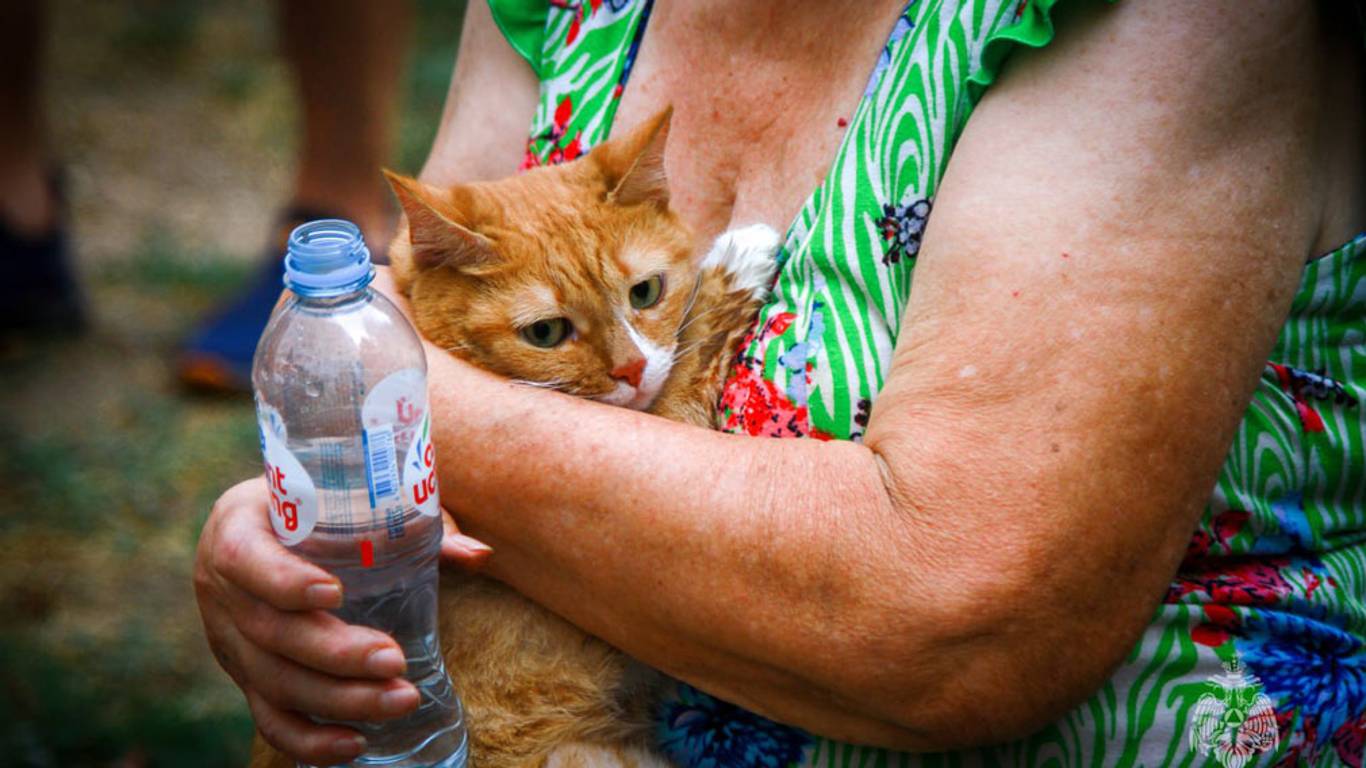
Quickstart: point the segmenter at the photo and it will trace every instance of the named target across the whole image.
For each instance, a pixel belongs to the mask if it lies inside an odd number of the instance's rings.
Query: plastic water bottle
[[[443,663],[437,633],[438,558],[442,529],[427,401],[425,356],[416,333],[391,302],[368,287],[375,273],[358,227],[343,220],[319,220],[299,226],[289,237],[285,282],[294,294],[277,308],[261,338],[254,358],[253,379],[261,443],[271,493],[269,518],[280,541],[297,554],[337,575],[343,585],[344,605],[334,613],[347,622],[373,627],[393,636],[406,654],[406,676],[420,691],[420,707],[408,717],[378,723],[344,723],[364,734],[369,747],[353,766],[462,768],[468,749],[462,706]]]

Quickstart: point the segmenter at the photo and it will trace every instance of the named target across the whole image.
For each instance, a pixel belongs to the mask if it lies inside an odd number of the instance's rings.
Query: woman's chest
[[[717,92],[696,83],[679,82],[671,75],[652,82],[646,81],[623,104],[618,117],[620,126],[634,125],[670,103],[675,108],[665,157],[673,208],[697,231],[698,237],[708,241],[726,229],[758,222],[782,230],[823,177],[837,146],[840,133],[834,108],[821,108],[818,114],[796,115],[781,102],[797,98],[780,90],[765,100],[754,95]]]
[[[771,49],[782,42],[771,40],[735,50],[734,42],[704,35],[669,16],[653,19],[614,121],[620,127],[636,125],[669,104],[675,109],[665,156],[673,206],[695,230],[703,243],[726,229],[758,222],[783,230],[825,176],[843,138],[885,36],[885,24],[871,24],[873,30],[839,40],[812,41],[796,35],[786,43],[801,50]]]

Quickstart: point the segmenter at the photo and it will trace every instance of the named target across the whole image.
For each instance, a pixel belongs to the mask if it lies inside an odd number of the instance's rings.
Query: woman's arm
[[[1175,568],[1288,306],[1322,209],[1314,137],[1322,119],[1314,12],[1304,6],[1216,3],[1196,7],[1129,4],[1081,13],[1062,24],[1057,43],[1040,53],[1021,54],[979,109],[957,147],[922,250],[892,372],[873,412],[864,445],[736,438],[503,382],[438,353],[429,357],[443,496],[467,530],[495,547],[491,573],[649,664],[762,713],[842,739],[925,750],[993,741],[1031,731],[1093,692],[1138,636]]]
[[[439,128],[421,175],[424,180],[437,185],[504,178],[515,171],[525,149],[526,132],[534,114],[539,94],[539,81],[528,65],[509,45],[496,25],[486,1],[468,2],[458,52]]]

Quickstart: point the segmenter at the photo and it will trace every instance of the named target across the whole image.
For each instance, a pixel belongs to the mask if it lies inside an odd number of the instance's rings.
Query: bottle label
[[[396,517],[396,525],[391,525],[391,538],[402,534],[402,508],[390,509],[402,503],[403,471],[397,460],[396,445],[416,440],[416,430],[423,425],[427,410],[425,376],[420,369],[410,368],[392,373],[379,382],[366,396],[361,410],[370,508],[375,510],[386,509]]]
[[[430,419],[425,414],[420,428],[409,447],[403,466],[404,492],[410,502],[421,514],[435,517],[439,515],[441,510],[435,471],[434,447],[430,438]]]
[[[305,540],[315,527],[318,517],[317,493],[313,482],[301,464],[266,421],[259,422],[266,478],[269,489],[270,519],[277,537],[288,547]]]
[[[278,409],[256,396],[256,407],[258,419],[258,428],[264,432],[268,431],[272,433],[282,442],[287,444],[288,438],[287,427]]]
[[[391,426],[396,433],[418,426],[426,412],[427,400],[425,375],[420,369],[409,368],[392,373],[379,382],[366,396],[362,406],[362,426],[367,429]]]
[[[362,434],[362,440],[366,461],[366,475],[370,509],[379,509],[389,502],[397,500],[400,494],[398,472],[394,442],[394,431],[392,425],[385,425],[365,429]]]

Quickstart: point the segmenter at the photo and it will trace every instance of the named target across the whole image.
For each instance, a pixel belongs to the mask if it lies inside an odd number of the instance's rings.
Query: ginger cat
[[[723,234],[700,262],[692,257],[692,234],[670,209],[663,157],[671,111],[665,110],[642,126],[565,165],[540,168],[504,180],[438,189],[386,172],[408,220],[390,250],[398,285],[411,302],[417,327],[428,339],[467,361],[511,379],[710,428],[726,370],[772,282],[779,236],[767,227],[755,226]],[[440,596],[440,632],[447,666],[466,707],[471,764],[479,768],[661,767],[671,764],[649,748],[651,708],[670,681],[490,578],[444,572]],[[293,766],[258,737],[253,750],[252,768]]]

